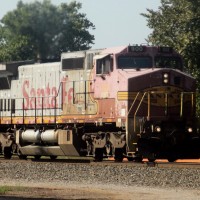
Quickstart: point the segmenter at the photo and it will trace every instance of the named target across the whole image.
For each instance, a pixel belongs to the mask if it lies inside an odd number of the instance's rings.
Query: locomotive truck
[[[52,160],[59,156],[93,156],[96,161],[102,161],[104,157],[113,157],[117,161],[122,161],[124,157],[130,161],[134,160],[141,161],[144,157],[152,161],[158,158],[165,158],[172,162],[179,158],[198,157],[199,133],[196,123],[195,110],[195,101],[196,83],[194,78],[188,74],[183,72],[183,65],[181,56],[169,47],[162,47],[143,45],[130,45],[118,47],[62,53],[60,62],[27,64],[23,63],[0,64],[0,142],[2,152],[5,158],[10,158],[16,152],[20,158],[24,159],[28,156],[34,156],[36,160],[43,156],[49,156]]]

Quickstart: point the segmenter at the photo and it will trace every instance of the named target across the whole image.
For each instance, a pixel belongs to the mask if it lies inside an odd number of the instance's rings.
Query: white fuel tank
[[[47,130],[41,133],[41,139],[43,142],[52,143],[58,143],[58,131],[52,130]]]
[[[25,130],[27,131],[22,132],[21,137],[24,142],[31,142],[36,143],[34,142],[39,142],[41,137],[39,130],[35,130],[37,131],[31,129],[29,130]]]

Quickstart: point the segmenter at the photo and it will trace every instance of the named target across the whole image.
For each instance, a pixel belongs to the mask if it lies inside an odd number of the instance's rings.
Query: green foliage
[[[87,19],[85,14],[78,12],[81,8],[81,4],[75,1],[68,4],[64,3],[59,6],[52,5],[50,0],[45,0],[42,2],[36,1],[26,4],[21,1],[18,2],[17,9],[7,13],[1,20],[0,33],[0,62],[13,60],[36,59],[46,60],[47,59],[59,59],[62,51],[72,51],[76,50],[89,49],[91,44],[93,44],[94,36],[89,33],[89,30],[96,27]]]
[[[161,0],[161,5],[158,9],[157,11],[147,9],[148,13],[146,14],[142,14],[143,16],[147,18],[148,25],[153,31],[148,38],[148,42],[150,42],[153,44],[158,45],[168,45],[174,47],[180,51],[180,52],[184,51],[184,50],[187,45],[189,41],[189,35],[187,35],[186,30],[188,22],[191,18],[191,13],[188,9],[189,3],[185,0]]]
[[[149,36],[147,40],[150,43],[157,45],[164,45],[171,46],[177,50],[177,51],[183,55],[185,66],[185,70],[191,74],[196,77],[198,89],[200,92],[200,30],[200,0],[161,0],[161,4],[159,8],[155,11],[147,8],[147,13],[142,14],[147,20],[147,24],[153,31]],[[197,98],[197,103],[200,103],[200,98]],[[196,104],[199,111],[200,110],[199,106],[200,104]]]
[[[200,65],[200,59],[198,55],[200,50],[200,17],[199,12],[200,14],[199,0],[161,0],[161,5],[157,11],[147,9],[147,13],[142,14],[147,20],[148,25],[153,31],[149,36],[147,40],[149,42],[156,45],[166,45],[174,47],[178,51],[184,56],[185,65],[187,70],[199,79],[199,75],[197,74],[199,63]]]
[[[7,192],[12,191],[23,191],[27,188],[25,188],[21,186],[12,186],[2,185],[4,186],[0,186],[0,195],[6,194]]]
[[[11,187],[7,186],[1,186],[0,189],[0,196],[2,194],[6,194],[7,192],[12,190]]]

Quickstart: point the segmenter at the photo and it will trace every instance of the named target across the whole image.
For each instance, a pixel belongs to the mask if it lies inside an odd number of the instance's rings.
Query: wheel
[[[34,158],[35,160],[39,160],[41,157],[41,155],[35,155]]]
[[[128,161],[134,161],[134,158],[132,157],[127,157]]]
[[[20,160],[21,159],[26,160],[27,159],[27,155],[23,155],[19,149],[17,150],[17,154]]]
[[[55,156],[51,155],[50,158],[52,160],[54,160],[58,157],[56,156]]]
[[[148,161],[151,162],[155,162],[156,159],[152,158],[148,158]]]
[[[112,147],[110,143],[106,145],[106,152],[105,152],[107,156],[113,155],[112,154]]]
[[[12,148],[10,147],[5,147],[4,150],[4,158],[7,159],[11,159],[12,155]]]
[[[174,162],[178,159],[172,157],[170,158],[168,158],[168,162]]]
[[[123,153],[122,149],[115,149],[115,154],[114,158],[116,162],[122,162],[124,157],[123,154]]]
[[[94,158],[95,162],[101,162],[103,159],[103,149],[99,148],[97,148],[96,147],[95,152]]]
[[[27,156],[25,155],[18,155],[19,159],[24,160],[28,159],[27,158]]]
[[[143,158],[141,157],[137,157],[133,159],[135,160],[133,161],[138,162],[142,162]]]

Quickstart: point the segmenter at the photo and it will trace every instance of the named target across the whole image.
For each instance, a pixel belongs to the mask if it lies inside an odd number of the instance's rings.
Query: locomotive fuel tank
[[[35,130],[29,129],[31,130],[18,130],[16,134],[16,142],[19,148],[19,155],[30,156],[30,155],[35,156],[66,156],[70,155],[71,156],[80,156],[82,152],[80,152],[80,147],[79,140],[76,136],[76,134],[73,134],[72,130],[53,130],[55,129],[49,130]]]

